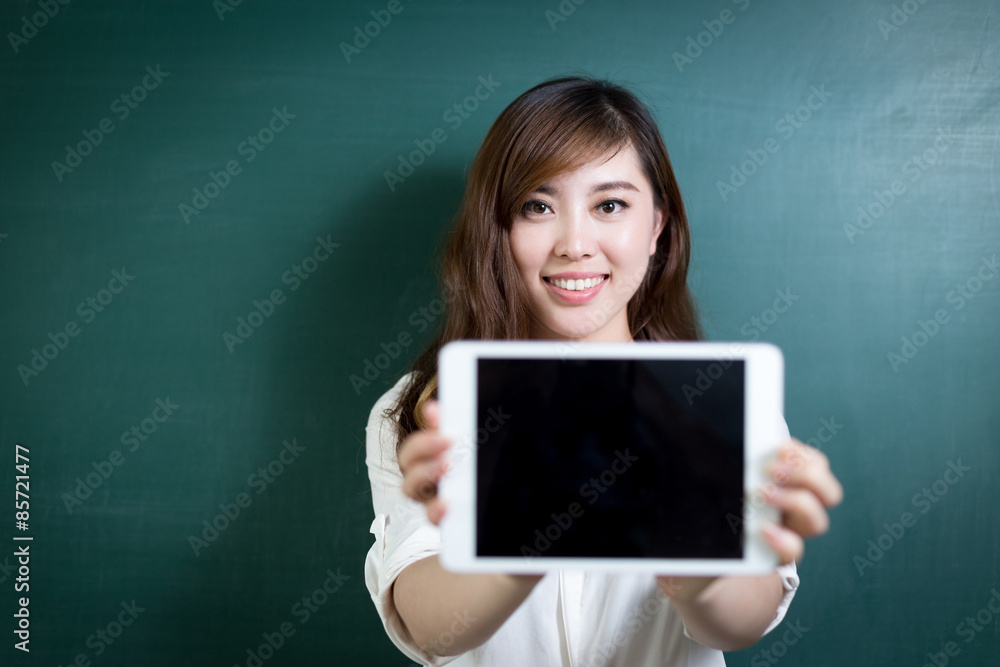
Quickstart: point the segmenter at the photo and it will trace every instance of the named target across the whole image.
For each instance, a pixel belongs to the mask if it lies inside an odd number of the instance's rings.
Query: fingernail
[[[770,523],[765,523],[762,528],[762,530],[771,540],[776,541],[781,541],[781,535],[778,529],[774,524]]]
[[[772,471],[772,477],[777,481],[782,481],[788,478],[794,470],[794,465],[787,463],[780,463],[773,466]]]
[[[785,498],[786,492],[782,489],[778,487],[773,486],[769,486],[764,489],[765,495],[771,500],[776,501],[780,501]]]

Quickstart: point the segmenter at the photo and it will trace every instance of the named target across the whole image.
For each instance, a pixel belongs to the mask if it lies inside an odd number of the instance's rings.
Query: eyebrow
[[[591,194],[613,190],[619,190],[621,189],[639,192],[640,190],[628,181],[612,181],[598,184],[591,190]],[[534,192],[550,195],[554,195],[559,192],[553,187],[548,185],[542,185],[535,189]]]

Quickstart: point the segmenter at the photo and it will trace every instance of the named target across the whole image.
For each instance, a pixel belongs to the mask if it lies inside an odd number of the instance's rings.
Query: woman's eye
[[[606,214],[616,213],[628,207],[622,200],[608,200],[598,205],[599,210]]]
[[[533,200],[526,203],[522,209],[524,213],[543,214],[549,209],[548,205],[543,202],[535,200]]]

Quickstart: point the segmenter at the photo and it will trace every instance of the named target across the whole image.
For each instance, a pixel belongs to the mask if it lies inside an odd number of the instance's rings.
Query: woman
[[[390,639],[409,657],[432,665],[725,665],[721,651],[748,647],[782,621],[799,581],[794,562],[803,554],[803,538],[824,533],[828,526],[827,508],[840,502],[842,491],[823,454],[791,438],[784,444],[764,496],[783,512],[782,526],[768,525],[764,535],[783,563],[771,574],[759,577],[664,577],[563,572],[540,576],[458,574],[442,570],[437,557],[441,550],[438,524],[446,509],[435,493],[449,443],[437,433],[436,358],[439,347],[454,339],[599,341],[698,340],[701,334],[686,279],[689,256],[689,230],[680,192],[658,130],[647,109],[625,89],[596,79],[564,78],[540,84],[517,98],[497,117],[471,168],[457,223],[441,262],[445,293],[453,296],[436,338],[404,377],[374,405],[368,426],[367,458],[376,518],[371,530],[377,539],[366,559],[366,581]]]

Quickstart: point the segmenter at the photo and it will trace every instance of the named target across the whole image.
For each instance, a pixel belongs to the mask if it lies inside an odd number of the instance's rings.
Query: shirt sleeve
[[[440,528],[429,521],[423,505],[406,497],[401,488],[402,478],[397,462],[395,425],[391,419],[382,416],[383,410],[394,406],[408,378],[404,376],[377,401],[371,412],[366,430],[366,463],[371,484],[373,508],[375,516],[370,528],[375,540],[367,555],[365,565],[365,582],[388,637],[408,658],[426,665],[444,665],[458,657],[435,657],[422,650],[416,643],[406,628],[394,604],[391,586],[401,571],[414,562],[442,552]]]
[[[796,565],[793,561],[792,563],[777,566],[776,571],[780,574],[784,593],[773,618],[761,637],[769,633],[781,623],[785,616],[800,582]]]

